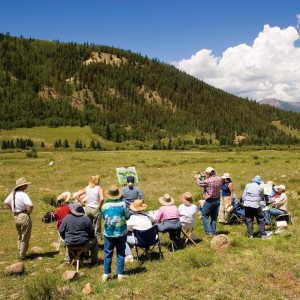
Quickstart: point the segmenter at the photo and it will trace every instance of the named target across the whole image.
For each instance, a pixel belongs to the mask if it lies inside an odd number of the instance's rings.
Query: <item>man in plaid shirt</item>
[[[216,226],[220,203],[221,178],[215,174],[215,170],[211,167],[207,167],[205,171],[205,175],[206,179],[200,178],[195,174],[196,184],[204,188],[203,199],[205,200],[204,204],[202,208],[202,220],[205,232],[207,236],[212,237],[216,234]],[[209,216],[212,219],[209,223]]]

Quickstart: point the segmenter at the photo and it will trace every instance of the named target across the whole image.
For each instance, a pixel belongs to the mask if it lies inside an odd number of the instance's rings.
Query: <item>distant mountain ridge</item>
[[[259,101],[260,104],[267,104],[276,107],[280,109],[289,111],[300,112],[300,102],[288,102],[284,101],[274,98],[269,98]]]

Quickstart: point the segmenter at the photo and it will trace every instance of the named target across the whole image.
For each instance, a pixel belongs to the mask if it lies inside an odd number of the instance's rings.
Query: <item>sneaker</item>
[[[104,282],[108,281],[111,277],[111,275],[109,274],[103,274],[102,277],[102,282]]]
[[[123,279],[127,277],[127,275],[123,275],[120,274],[119,273],[117,277],[118,281],[122,281]]]
[[[134,260],[133,256],[131,255],[127,255],[125,258],[125,262],[133,262]]]

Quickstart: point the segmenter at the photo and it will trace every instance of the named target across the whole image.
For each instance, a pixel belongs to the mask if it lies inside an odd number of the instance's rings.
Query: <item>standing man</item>
[[[4,209],[11,209],[14,215],[14,221],[18,234],[18,260],[21,261],[25,259],[27,250],[28,250],[30,237],[31,236],[32,222],[30,216],[33,209],[33,205],[31,200],[25,191],[30,183],[24,178],[20,178],[16,181],[16,185],[12,193],[5,199],[4,204]]]
[[[205,171],[205,178],[203,179],[196,175],[194,176],[197,185],[204,188],[203,199],[205,200],[204,204],[202,208],[202,220],[205,232],[207,237],[213,237],[216,233],[216,225],[219,211],[220,203],[221,178],[215,174],[215,170],[211,167],[207,167]],[[209,216],[212,219],[209,223]]]
[[[261,176],[257,175],[252,179],[252,183],[248,183],[246,186],[242,196],[243,204],[245,211],[245,222],[247,229],[247,234],[249,238],[253,238],[253,222],[255,217],[257,222],[260,234],[262,239],[268,238],[265,228],[265,224],[264,217],[261,206],[261,202],[264,200],[264,196],[263,187],[260,185],[262,181]]]

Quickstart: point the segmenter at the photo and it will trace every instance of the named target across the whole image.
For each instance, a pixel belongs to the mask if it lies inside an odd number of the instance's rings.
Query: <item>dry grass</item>
[[[92,293],[85,298],[92,299],[183,299],[300,299],[299,249],[298,224],[300,189],[300,174],[299,153],[286,151],[231,152],[225,153],[158,151],[121,151],[117,152],[60,152],[38,153],[38,159],[27,159],[24,152],[0,154],[0,174],[1,178],[0,193],[2,201],[12,188],[16,179],[24,175],[32,183],[28,192],[34,203],[33,230],[30,247],[39,246],[43,248],[45,253],[25,261],[26,272],[25,276],[9,278],[0,274],[0,299],[47,299],[40,291],[47,290],[50,299],[83,299],[81,291],[88,281],[92,284]],[[186,191],[192,192],[196,199],[200,199],[201,191],[193,182],[192,177],[195,172],[202,171],[208,166],[213,166],[219,174],[228,172],[232,175],[237,195],[240,196],[245,185],[254,175],[259,174],[265,179],[286,185],[289,199],[289,206],[295,222],[284,234],[275,236],[269,241],[263,241],[257,238],[250,240],[246,238],[244,225],[218,225],[218,231],[229,235],[234,241],[228,251],[218,253],[210,250],[210,240],[202,238],[197,247],[190,245],[171,254],[164,246],[164,262],[156,260],[141,264],[126,264],[126,271],[130,276],[122,282],[111,280],[105,284],[101,282],[103,264],[91,269],[82,268],[84,275],[74,282],[66,283],[61,280],[61,276],[66,269],[62,262],[64,257],[63,246],[59,254],[51,244],[57,241],[57,232],[54,224],[45,224],[41,222],[42,215],[53,208],[42,200],[66,190],[74,192],[87,184],[88,177],[93,174],[99,174],[104,188],[117,181],[115,167],[136,166],[140,182],[138,184],[144,192],[150,210],[159,208],[158,197],[168,191],[176,200],[176,205],[180,204],[179,195]],[[0,269],[16,261],[16,231],[13,225],[12,214],[0,208],[0,232],[2,239],[0,246]],[[203,238],[203,227],[197,219],[196,234]],[[55,160],[55,167],[47,167],[50,160]],[[99,253],[99,258],[103,260],[103,249]]]

